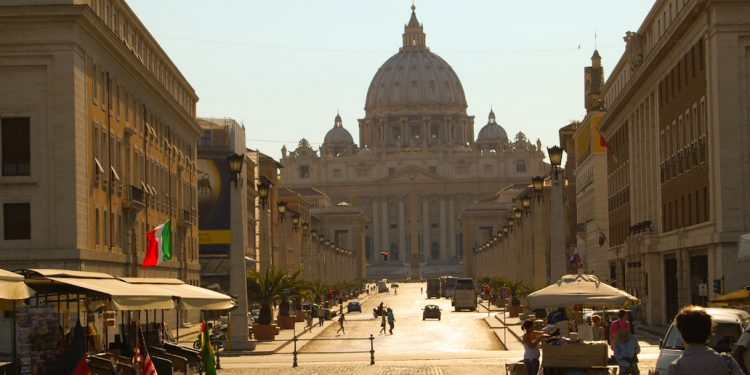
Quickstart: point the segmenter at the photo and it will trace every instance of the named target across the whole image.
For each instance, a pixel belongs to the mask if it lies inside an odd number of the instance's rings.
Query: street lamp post
[[[230,276],[229,283],[230,291],[236,298],[236,309],[230,313],[230,325],[228,350],[235,351],[245,351],[254,349],[254,344],[249,340],[248,329],[248,316],[246,270],[245,247],[248,242],[247,237],[247,194],[241,186],[243,180],[242,173],[244,162],[244,155],[232,154],[228,158],[229,171],[235,183],[235,189],[230,189],[230,218],[231,238],[229,260],[230,258]]]
[[[567,273],[567,267],[565,249],[565,241],[563,199],[562,185],[561,180],[563,176],[560,172],[560,168],[563,150],[559,146],[548,147],[548,152],[551,165],[551,174],[552,182],[550,190],[550,221],[550,282],[558,280]]]

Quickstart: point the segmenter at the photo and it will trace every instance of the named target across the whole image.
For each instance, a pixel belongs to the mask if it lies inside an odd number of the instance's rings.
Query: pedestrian
[[[533,329],[534,325],[534,320],[528,319],[524,321],[521,328],[524,332],[522,339],[524,350],[524,359],[523,357],[524,366],[528,375],[537,375],[540,364],[539,357],[540,359],[540,348],[539,350],[540,343],[543,338],[548,337],[543,331],[536,331]]]
[[[345,314],[343,313],[341,313],[338,320],[340,327],[337,331],[337,333],[339,332],[343,332],[344,335],[345,333],[344,325],[345,321]]]
[[[324,323],[325,317],[325,312],[322,306],[318,306],[317,311],[318,322],[320,327],[322,327]]]
[[[305,318],[306,320],[306,330],[310,332],[312,331],[313,323],[312,311],[307,311],[306,314]]]
[[[640,347],[636,336],[631,334],[629,329],[622,329],[617,332],[617,335],[614,345],[614,356],[619,366],[618,375],[639,375],[640,373],[638,367],[638,358],[637,356],[640,351]]]
[[[712,333],[712,320],[703,307],[697,306],[687,306],[680,310],[675,319],[677,328],[682,338],[685,348],[682,355],[670,364],[667,370],[667,375],[698,375],[719,374],[740,375],[744,374],[736,360],[731,355],[720,354],[705,345]]]
[[[620,309],[617,314],[618,318],[610,324],[609,337],[609,343],[611,347],[614,347],[614,343],[617,336],[617,332],[621,329],[625,329],[630,330],[630,324],[627,319],[627,311],[623,309]]]
[[[390,307],[388,308],[387,309],[387,318],[389,326],[389,332],[392,336],[395,323],[395,319],[394,316],[393,311]]]
[[[381,317],[381,329],[379,334],[384,334],[386,330],[386,326],[387,316],[386,311],[385,311],[381,309],[380,315]]]
[[[747,374],[750,366],[750,351],[747,349],[750,348],[750,327],[742,333],[738,340],[732,353],[733,356],[738,363],[745,374]]]
[[[420,287],[420,294],[423,294],[423,287]]]
[[[602,320],[599,315],[594,315],[591,317],[592,325],[592,341],[601,341],[606,340],[604,327],[601,324]]]

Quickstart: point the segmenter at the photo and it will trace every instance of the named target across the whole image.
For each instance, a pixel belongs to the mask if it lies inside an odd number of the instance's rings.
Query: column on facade
[[[448,259],[447,239],[446,216],[446,204],[445,197],[441,195],[440,199],[439,220],[439,257],[442,261]]]
[[[382,236],[382,249],[379,251],[390,251],[389,234],[388,209],[388,199],[386,196],[381,203],[381,210],[382,220],[381,224]]]
[[[399,208],[398,225],[399,247],[399,260],[403,262],[404,261],[409,261],[406,257],[406,247],[407,249],[406,240],[406,231],[407,225],[405,213],[405,203],[406,197],[402,197],[402,199],[399,199]]]
[[[372,240],[373,262],[380,262],[381,260],[379,255],[382,250],[381,242],[379,210],[379,202],[378,198],[372,198],[372,215],[371,219],[372,227]]]
[[[425,198],[422,202],[422,239],[423,237],[422,245],[422,249],[423,255],[425,260],[431,258],[430,249],[430,235],[429,231],[430,227],[429,218],[429,197],[425,197]]]
[[[456,257],[458,249],[458,245],[456,239],[456,234],[455,225],[456,223],[455,206],[454,198],[450,197],[448,201],[448,226],[447,230],[448,238],[448,257]]]

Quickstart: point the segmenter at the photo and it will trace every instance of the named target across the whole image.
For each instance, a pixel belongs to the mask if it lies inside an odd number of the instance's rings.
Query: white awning
[[[163,309],[174,309],[175,305],[171,294],[163,290],[151,288],[135,284],[131,284],[112,278],[108,279],[104,278],[54,277],[45,277],[52,281],[85,289],[103,294],[109,296],[116,310],[140,310]]]
[[[0,300],[23,300],[32,296],[36,293],[26,285],[23,276],[15,273],[0,269]]]
[[[235,304],[230,296],[204,288],[183,283],[181,280],[175,279],[147,278],[119,278],[125,282],[155,290],[157,289],[169,293],[174,297],[178,298],[181,308],[185,309],[204,310],[223,310],[232,308]]]

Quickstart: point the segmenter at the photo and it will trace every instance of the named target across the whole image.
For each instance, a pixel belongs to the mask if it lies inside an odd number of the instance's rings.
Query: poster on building
[[[201,257],[228,256],[231,239],[230,228],[230,195],[229,186],[230,176],[226,159],[198,159],[197,178],[197,187],[199,211],[199,249]]]

